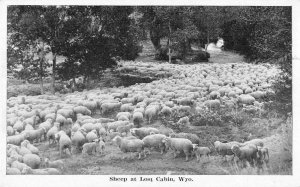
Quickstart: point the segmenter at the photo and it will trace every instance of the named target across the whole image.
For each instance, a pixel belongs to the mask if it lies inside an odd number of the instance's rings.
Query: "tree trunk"
[[[56,60],[56,53],[52,56],[54,56],[53,59],[52,75],[51,92],[53,94],[55,94],[55,74]]]
[[[40,61],[40,70],[39,74],[40,82],[40,86],[41,94],[43,95],[44,94],[43,83],[43,62],[44,58],[41,58]]]
[[[75,77],[72,78],[73,84],[71,87],[72,92],[75,92],[73,91],[77,90],[76,81],[75,82]]]
[[[156,28],[151,28],[150,31],[150,39],[156,51],[159,51],[161,47],[160,42],[160,38],[156,30],[154,29]]]
[[[169,51],[169,63],[171,63],[172,54],[171,53],[171,25],[169,20],[169,39],[168,43],[169,43],[168,47]]]
[[[207,43],[205,47],[205,51],[207,51],[207,47],[208,47],[210,41],[209,37],[209,33],[207,33]]]

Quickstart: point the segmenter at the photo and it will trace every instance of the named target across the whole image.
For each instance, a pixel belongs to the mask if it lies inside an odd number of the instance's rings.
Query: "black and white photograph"
[[[3,110],[2,128],[4,132],[3,140],[6,160],[5,175],[17,175],[16,180],[21,175],[68,175],[72,177],[89,175],[106,176],[105,181],[117,184],[126,184],[134,180],[148,184],[152,182],[177,183],[183,182],[187,185],[198,185],[202,175],[213,176],[212,180],[217,181],[219,176],[295,176],[293,121],[295,113],[294,84],[294,55],[292,31],[294,8],[292,4],[271,5],[203,5],[199,4],[191,5],[106,5],[90,4],[86,5],[50,4],[11,4],[7,1],[0,6],[6,10],[5,25],[1,30],[5,34],[3,44],[6,58],[2,65],[5,69],[2,106]]]

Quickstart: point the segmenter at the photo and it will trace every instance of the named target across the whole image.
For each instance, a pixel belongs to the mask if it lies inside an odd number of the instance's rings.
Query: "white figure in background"
[[[207,47],[207,52],[214,53],[214,52],[217,53],[222,51],[222,47],[224,46],[224,42],[223,38],[221,38],[219,37],[217,42],[216,44],[214,43],[209,43]]]

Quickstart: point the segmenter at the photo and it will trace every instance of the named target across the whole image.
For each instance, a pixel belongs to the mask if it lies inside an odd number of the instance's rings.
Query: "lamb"
[[[46,167],[49,168],[58,168],[62,169],[64,168],[64,164],[62,160],[60,160],[50,161],[49,158],[45,158],[44,161]]]
[[[263,141],[261,140],[263,139],[253,139],[249,141],[247,141],[241,144],[241,146],[244,146],[249,144],[253,144],[257,146],[263,147],[264,145]]]
[[[165,146],[163,142],[162,141],[162,140],[167,137],[166,136],[162,134],[152,134],[152,131],[151,134],[143,138],[142,140],[144,143],[144,147],[150,148],[155,147],[155,148],[159,148],[161,152],[162,155],[165,149]]]
[[[25,140],[25,138],[26,134],[22,133],[22,134],[15,135],[6,137],[7,144],[20,145],[23,140]]]
[[[91,113],[91,112],[87,107],[83,106],[77,106],[73,108],[74,113],[76,114],[80,113],[84,115],[89,115],[90,117]]]
[[[188,161],[188,158],[193,149],[193,146],[191,141],[187,139],[183,138],[173,138],[167,137],[162,140],[162,141],[166,146],[168,148],[172,149],[174,152],[174,157],[175,159],[177,155],[177,151],[181,152],[183,151],[185,153],[186,157],[186,161]]]
[[[125,133],[126,133],[126,136],[129,131],[130,133],[130,129],[134,127],[133,123],[131,123],[124,126],[121,126],[117,127],[116,131],[117,129],[117,133],[118,131],[120,134]]]
[[[85,130],[81,128],[81,130],[80,128],[77,132],[76,131],[72,137],[72,144],[75,145],[76,148],[80,150],[82,149],[82,145],[86,142],[86,137],[85,139],[86,134]]]
[[[90,131],[86,136],[86,140],[89,142],[91,142],[99,137],[97,135],[97,130],[93,129],[95,130]]]
[[[155,134],[159,134],[159,130],[155,128],[151,127],[143,127],[139,128],[133,128],[130,130],[131,134],[139,138],[140,139],[142,139],[148,135],[150,135],[151,131],[152,132]]]
[[[138,160],[139,159],[141,159],[141,155],[143,152],[145,158],[146,156],[144,149],[144,142],[142,140],[136,139],[129,139],[121,138],[120,136],[116,136],[113,140],[119,147],[121,151],[125,153],[128,152],[138,152],[139,154]]]
[[[233,145],[231,148],[231,149],[235,156],[239,158],[239,160],[241,160],[244,164],[244,161],[248,161],[252,166],[257,159],[257,154],[258,150],[256,145],[250,144],[248,144],[242,147],[237,146],[239,145]]]
[[[82,154],[84,155],[88,155],[90,153],[94,154],[95,156],[96,152],[96,148],[99,142],[99,139],[95,139],[95,140],[92,141],[94,142],[86,143],[83,145]]]
[[[193,151],[195,154],[198,162],[200,161],[201,155],[204,155],[208,157],[210,156],[211,150],[207,147],[199,147],[198,144],[192,144],[193,146]]]
[[[38,148],[31,144],[30,143],[28,140],[24,140],[21,144],[21,147],[26,147],[30,152],[34,154],[38,154],[39,152]]]
[[[59,143],[60,158],[61,156],[62,158],[62,154],[63,150],[69,149],[70,155],[71,153],[71,146],[72,142],[71,140],[64,131],[59,131],[59,132],[55,134],[55,139],[57,139]]]
[[[139,112],[134,112],[133,115],[133,121],[134,125],[138,126],[139,127],[143,122],[143,113]]]
[[[23,157],[23,162],[30,167],[30,168],[35,169],[39,168],[41,163],[41,160],[39,156],[35,154],[25,154]]]
[[[234,155],[234,152],[233,154],[231,147],[234,145],[238,145],[238,146],[242,145],[238,142],[231,142],[223,143],[219,141],[215,141],[217,142],[214,142],[215,150],[216,148],[217,153],[224,157],[226,160],[226,155]],[[234,158],[235,157],[231,158],[234,159]]]

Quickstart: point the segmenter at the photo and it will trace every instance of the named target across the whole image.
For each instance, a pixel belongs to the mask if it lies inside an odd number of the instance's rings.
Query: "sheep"
[[[38,154],[39,152],[38,148],[31,144],[30,143],[28,140],[24,140],[21,144],[21,147],[26,147],[30,152],[34,154]]]
[[[120,136],[122,135],[118,132],[111,132],[107,134],[107,140],[113,140],[113,138],[117,137],[115,136]]]
[[[118,127],[127,125],[128,123],[129,125],[129,121],[115,121],[117,122],[112,122],[107,124],[108,128],[107,129],[109,132],[112,128],[112,130],[116,131]]]
[[[106,114],[106,113],[116,109],[120,108],[122,103],[118,102],[119,103],[104,103],[102,104],[100,110],[101,108],[101,112],[102,114]]]
[[[33,169],[35,169],[39,168],[41,161],[40,157],[38,155],[34,154],[25,154],[23,157],[23,162],[27,165]]]
[[[163,142],[162,141],[162,140],[167,137],[166,136],[162,134],[151,134],[147,136],[142,139],[142,140],[144,143],[144,147],[150,148],[154,147],[158,147],[160,150],[162,155],[164,150],[165,150],[165,146]]]
[[[13,129],[18,132],[22,132],[24,130],[25,122],[24,123],[23,118],[21,118],[13,125]]]
[[[247,141],[241,144],[241,146],[244,146],[249,144],[253,144],[257,146],[263,147],[264,145],[263,140],[261,139],[253,139],[249,141]]]
[[[48,130],[52,127],[53,121],[52,119],[47,119],[46,121],[40,124],[39,124],[38,128],[44,128],[45,129],[45,133],[49,131]],[[46,133],[45,136],[46,138]]]
[[[6,137],[6,140],[7,144],[20,145],[23,140],[25,140],[26,134],[24,133],[16,135]]]
[[[9,175],[21,175],[21,171],[19,169],[15,168],[13,168],[7,167],[6,170],[6,174]]]
[[[71,139],[72,139],[72,144],[75,145],[76,149],[82,150],[80,149],[82,149],[82,145],[86,142],[86,137],[85,139],[86,133],[84,129],[79,129],[78,131],[74,133]]]
[[[169,132],[169,136],[172,138],[184,138],[188,139],[194,144],[200,144],[200,138],[196,135],[192,133],[179,133],[175,134],[174,132],[170,133]]]
[[[123,112],[130,112],[134,110],[134,106],[130,103],[126,103],[128,104],[122,104],[120,108],[120,111]]]
[[[47,113],[49,114],[45,115],[44,119],[47,120],[48,119],[52,119],[54,121],[56,117],[56,113]]]
[[[45,167],[50,168],[58,168],[62,169],[64,168],[64,164],[62,160],[60,160],[50,161],[49,158],[46,158],[44,159]]]
[[[173,138],[167,137],[162,140],[162,142],[167,146],[165,147],[169,148],[174,151],[174,157],[175,159],[177,155],[177,151],[181,152],[183,151],[185,153],[186,157],[186,161],[188,161],[189,154],[192,152],[193,148],[192,142],[190,140],[183,138]]]
[[[117,133],[118,131],[120,134],[125,133],[126,133],[126,136],[129,131],[130,133],[130,129],[134,127],[134,125],[135,124],[131,123],[124,126],[121,126],[117,127],[116,131],[117,129]]]
[[[56,117],[55,122],[56,122],[62,125],[63,124],[65,123],[66,119],[63,115],[59,114],[57,114]]]
[[[93,129],[95,130],[90,131],[86,136],[86,140],[89,142],[91,142],[99,137],[97,135],[97,130]]]
[[[124,115],[120,115],[122,116],[119,116],[117,120],[120,121],[129,121],[129,118]]]
[[[116,136],[113,140],[118,146],[122,152],[126,153],[127,152],[138,152],[139,155],[138,159],[141,159],[141,155],[143,152],[145,158],[146,156],[144,149],[144,142],[142,140],[136,139],[129,139],[121,138],[120,136]]]
[[[84,115],[89,115],[90,117],[91,113],[91,112],[87,107],[83,106],[77,106],[73,108],[74,113],[76,114],[80,113]]]
[[[147,120],[149,124],[150,124],[152,120],[156,118],[159,111],[159,106],[153,105],[152,106],[148,106],[145,111],[145,117]]]
[[[139,128],[133,128],[130,130],[131,134],[139,138],[140,139],[142,139],[148,135],[150,135],[151,131],[152,132],[155,134],[159,134],[159,130],[155,128],[151,127],[143,127]]]
[[[244,104],[249,104],[250,105],[251,103],[252,105],[255,100],[255,98],[248,94],[243,94],[239,96],[238,99],[238,105],[239,103]]]
[[[93,142],[86,143],[83,145],[82,154],[84,155],[88,155],[90,153],[94,154],[95,156],[96,152],[96,148],[99,142],[99,139],[95,139],[94,141],[93,139]]]
[[[116,116],[117,119],[121,117],[121,116],[125,116],[129,119],[130,119],[132,115],[131,114],[130,112],[119,112]]]
[[[71,140],[64,131],[59,131],[59,132],[55,134],[55,139],[57,139],[59,144],[60,157],[62,157],[62,154],[63,150],[69,149],[70,155],[71,153],[71,146],[72,142]]]
[[[15,161],[16,160],[20,162],[23,162],[23,156],[19,154],[19,147],[16,148],[18,149],[10,148],[7,152],[7,156],[8,156],[12,159],[11,162]]]
[[[175,102],[176,103],[180,105],[192,106],[194,104],[194,100],[193,102],[192,98],[188,97],[183,97],[185,98],[181,98],[174,100]]]
[[[54,126],[50,128],[46,135],[47,138],[49,142],[49,146],[51,144],[51,140],[52,140],[52,144],[55,143],[55,134],[59,132],[60,128],[59,127],[59,123],[54,123]]]
[[[167,106],[163,106],[163,107],[160,112],[160,114],[166,117],[170,116],[172,113],[172,112],[171,108]]]
[[[187,116],[180,118],[177,123],[178,124],[181,126],[188,126],[190,124],[188,116]]]
[[[91,99],[88,101],[83,102],[83,106],[87,107],[93,114],[97,109],[98,105],[97,102],[92,99]]]
[[[214,144],[215,150],[216,148],[217,153],[224,157],[226,161],[226,155],[234,155],[234,153],[233,153],[231,148],[233,145],[237,145],[239,146],[242,144],[238,142],[231,142],[223,143],[219,141],[215,141]],[[234,159],[234,158],[235,157],[231,158]]]
[[[216,100],[208,100],[204,102],[204,105],[208,107],[209,108],[213,109],[217,109],[220,108],[221,105],[220,100],[214,99]]]
[[[41,175],[57,175],[61,174],[60,171],[55,168],[48,168],[38,169],[24,168],[21,172],[22,174],[26,174]]]
[[[99,118],[98,121],[100,123],[105,123],[114,122],[115,120],[114,119],[104,118]]]
[[[143,113],[139,112],[134,112],[133,115],[133,121],[134,125],[138,126],[139,127],[141,123],[142,125],[143,121]]]
[[[35,126],[38,122],[39,120],[38,116],[33,116],[24,120],[25,123],[28,124],[32,125],[34,128]]]
[[[32,144],[35,139],[36,141],[37,142],[41,142],[42,136],[46,133],[46,129],[44,127],[34,130],[30,130],[24,131],[25,135],[25,138],[31,142]]]
[[[247,145],[240,147],[237,145],[232,145],[231,149],[235,156],[244,163],[244,161],[248,161],[252,166],[257,159],[257,154],[258,150],[256,145],[251,144],[247,144]]]
[[[198,162],[200,161],[201,155],[206,155],[208,157],[210,156],[211,150],[207,147],[199,147],[198,144],[192,144],[193,146],[193,151],[195,154]]]
[[[7,136],[11,136],[14,135],[15,131],[14,130],[11,126],[7,126],[6,130],[7,128]]]
[[[269,159],[269,154],[268,148],[264,147],[257,146],[258,150],[257,154],[257,158],[258,164],[262,164],[264,162],[268,163]],[[267,156],[268,158],[266,158]]]
[[[25,168],[31,168],[29,166],[24,163],[19,162],[19,161],[16,160],[12,162],[11,167],[12,168],[16,168],[20,170],[21,171]]]
[[[27,125],[25,126],[24,131],[30,130],[34,130],[33,126],[29,124],[25,124]]]
[[[60,114],[66,118],[73,118],[74,116],[74,111],[71,109],[62,108],[62,109],[57,110],[57,114]]]
[[[99,144],[96,148],[96,152],[100,152],[100,154],[101,156],[104,152],[105,148],[105,143],[102,137],[99,138],[99,143],[97,144]]]

